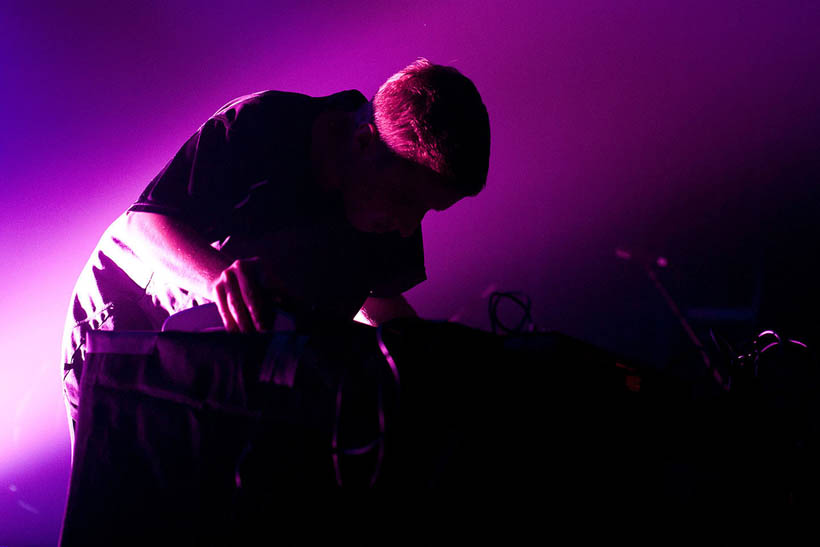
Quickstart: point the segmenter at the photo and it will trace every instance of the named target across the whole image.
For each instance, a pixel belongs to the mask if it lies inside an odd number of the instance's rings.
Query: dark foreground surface
[[[247,336],[224,333],[95,333],[81,381],[82,401],[62,545],[141,543],[231,544],[269,532],[272,520],[290,514],[293,500],[321,490],[375,488],[390,496],[432,488],[492,511],[545,510],[555,503],[724,503],[761,504],[817,503],[817,480],[810,458],[816,454],[816,436],[809,416],[816,393],[815,357],[802,347],[774,346],[757,359],[757,375],[735,368],[730,392],[711,378],[669,378],[559,333],[540,333],[500,336],[452,323],[404,319],[391,321],[380,330],[355,324],[316,327],[312,332]]]

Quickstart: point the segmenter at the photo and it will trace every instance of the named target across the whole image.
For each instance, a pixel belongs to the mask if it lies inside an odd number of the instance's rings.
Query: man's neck
[[[374,122],[373,109],[372,102],[364,102],[354,114],[354,122],[356,127],[369,122]]]

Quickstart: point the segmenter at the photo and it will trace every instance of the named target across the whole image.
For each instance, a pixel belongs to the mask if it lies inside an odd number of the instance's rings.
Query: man
[[[387,80],[369,103],[361,93],[353,90],[317,98],[295,93],[265,91],[235,99],[221,108],[194,133],[129,209],[106,230],[77,281],[70,303],[63,341],[63,380],[67,409],[73,424],[77,417],[79,389],[87,333],[92,330],[159,330],[170,314],[208,302],[215,302],[227,331],[247,333],[271,329],[277,307],[301,317],[314,316],[351,320],[359,310],[372,326],[397,316],[416,315],[401,294],[425,279],[420,222],[428,210],[445,210],[463,197],[476,195],[485,185],[489,159],[489,120],[475,85],[454,68],[435,65],[421,58]]]

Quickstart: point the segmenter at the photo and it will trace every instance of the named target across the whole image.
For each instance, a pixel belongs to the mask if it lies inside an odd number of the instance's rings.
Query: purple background
[[[55,543],[65,497],[69,447],[59,379],[60,338],[72,284],[101,233],[135,198],[193,131],[229,99],[266,88],[324,95],[355,87],[370,97],[387,77],[419,56],[456,67],[475,82],[487,106],[492,124],[492,153],[487,190],[444,213],[432,213],[424,222],[428,281],[410,292],[409,299],[424,318],[451,318],[488,329],[485,289],[524,290],[532,299],[535,322],[663,367],[682,342],[680,332],[658,295],[634,265],[614,259],[617,246],[668,256],[667,284],[685,305],[725,309],[753,306],[762,241],[788,241],[781,248],[805,252],[805,263],[815,264],[816,242],[789,231],[796,217],[810,231],[817,208],[817,162],[820,127],[820,4],[813,2],[485,2],[481,1],[419,2],[384,0],[377,2],[185,2],[6,2],[0,16],[0,91],[2,95],[0,255],[5,259],[0,335],[4,355],[0,385],[0,544]]]

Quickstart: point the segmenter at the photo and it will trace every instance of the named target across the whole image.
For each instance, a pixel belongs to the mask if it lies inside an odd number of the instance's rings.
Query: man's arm
[[[402,294],[394,297],[386,298],[371,297],[367,298],[362,308],[355,318],[357,321],[376,326],[391,319],[402,317],[419,317]]]
[[[214,301],[213,285],[225,269],[231,265],[232,260],[216,249],[191,227],[179,220],[162,214],[143,212],[127,212],[112,225],[112,236],[125,243],[138,258],[153,271],[160,272],[163,278],[173,284],[199,296]]]
[[[153,271],[158,272],[166,280],[198,296],[203,297],[216,303],[227,331],[253,332],[266,330],[272,326],[272,320],[275,304],[287,309],[286,303],[292,304],[284,287],[273,272],[273,265],[256,257],[233,260],[214,248],[193,228],[181,221],[165,215],[145,212],[127,212],[111,226],[111,236],[124,242],[140,260]]]

